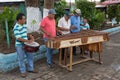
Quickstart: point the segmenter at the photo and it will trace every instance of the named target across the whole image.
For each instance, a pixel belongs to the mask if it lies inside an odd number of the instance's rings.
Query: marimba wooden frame
[[[84,54],[84,50],[86,49],[82,48],[82,44],[81,47],[83,51],[82,53],[82,57],[86,58],[78,61],[73,62],[73,57],[72,50],[73,52],[73,47],[69,47],[70,49],[70,53],[69,56],[70,54],[69,60],[69,64],[67,64],[67,59],[66,61],[67,57],[66,52],[65,50],[65,54],[64,58],[65,56],[64,60],[64,64],[62,64],[62,48],[60,48],[59,60],[59,64],[60,66],[65,68],[70,71],[74,70],[73,69],[72,66],[74,65],[88,61],[94,61],[99,63],[102,64],[102,56],[101,58],[102,50],[102,42],[97,42],[99,43],[94,43],[96,44],[99,51],[97,51],[98,55],[98,60],[94,59],[93,56],[93,51],[90,51],[90,57],[86,57]],[[91,45],[93,44],[88,44]],[[84,46],[84,45],[83,44],[83,46]]]

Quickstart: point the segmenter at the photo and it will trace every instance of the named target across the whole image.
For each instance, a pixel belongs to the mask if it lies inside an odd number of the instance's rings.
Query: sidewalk
[[[120,80],[120,48],[119,50],[120,44],[120,33],[116,33],[118,34],[111,35],[110,41],[109,42],[105,42],[103,48],[104,46],[103,50],[102,61],[103,59],[103,64],[101,65],[97,63],[91,61],[83,63],[73,66],[73,70],[74,71],[70,72],[65,69],[60,67],[56,64],[55,63],[55,68],[53,69],[49,69],[46,64],[45,58],[36,62],[35,61],[35,66],[38,70],[39,72],[38,74],[28,73],[28,77],[26,78],[22,78],[20,77],[20,73],[18,68],[14,70],[7,73],[1,74],[0,75],[0,80]],[[58,55],[55,55],[54,58],[56,62],[58,59]],[[75,58],[79,58],[79,56],[75,56],[73,57]],[[98,54],[95,54],[95,58],[97,55]],[[77,54],[79,55],[79,53]]]

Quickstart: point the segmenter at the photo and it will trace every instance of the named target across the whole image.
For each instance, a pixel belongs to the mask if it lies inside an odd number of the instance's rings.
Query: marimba
[[[102,63],[101,59],[102,47],[102,42],[108,41],[109,40],[109,36],[108,33],[95,30],[83,30],[80,32],[76,33],[72,33],[64,35],[59,36],[48,40],[46,44],[47,47],[56,49],[60,49],[59,62],[59,63],[62,67],[66,67],[67,69],[69,66],[69,70],[72,71],[72,65],[76,64],[90,60],[92,60],[96,61],[97,60],[93,59],[93,52],[97,52],[99,55],[99,61],[97,62]],[[83,60],[78,61],[73,63],[72,60],[72,47],[74,46],[81,46],[82,49],[85,50],[83,49],[88,49],[90,52],[90,58],[87,58]],[[68,48],[66,47],[70,47],[70,63],[68,64],[62,65],[62,58],[61,60],[62,55],[61,57],[62,52],[62,48]]]

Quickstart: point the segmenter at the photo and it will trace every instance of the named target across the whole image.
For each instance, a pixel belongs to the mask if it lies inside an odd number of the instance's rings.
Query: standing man
[[[27,28],[25,24],[26,21],[25,16],[24,14],[20,13],[19,13],[16,18],[17,22],[14,27],[14,29],[13,29],[16,40],[15,45],[18,57],[20,70],[21,74],[21,77],[26,77],[27,76],[26,73],[26,69],[24,61],[25,56],[25,54],[28,62],[28,72],[36,73],[38,72],[34,70],[33,57],[33,55],[32,54],[27,52],[23,49],[24,45],[24,42],[31,43],[34,41],[34,37],[31,35],[27,35]],[[31,40],[28,40],[28,36],[30,39]]]
[[[43,19],[41,22],[40,26],[40,30],[44,33],[44,37],[43,35],[44,38],[45,43],[49,38],[52,38],[56,37],[56,23],[54,17],[55,19],[55,15],[56,13],[54,9],[50,9],[48,13],[48,16],[44,18]],[[47,48],[47,53],[46,54],[48,67],[53,68],[53,63],[52,58],[53,50],[55,49]]]
[[[80,17],[81,12],[80,9],[76,9],[74,12],[74,14],[75,15],[71,16],[70,20],[71,18],[71,24],[72,30],[71,28],[71,33],[80,32],[80,26],[81,22]],[[76,47],[73,47],[73,55],[76,55]]]
[[[60,30],[63,35],[71,33],[70,32],[70,28],[71,24],[70,20],[70,16],[69,12],[66,11],[63,17],[59,19],[61,20],[58,21],[58,30]],[[62,59],[64,59],[65,48],[63,48],[62,51]]]

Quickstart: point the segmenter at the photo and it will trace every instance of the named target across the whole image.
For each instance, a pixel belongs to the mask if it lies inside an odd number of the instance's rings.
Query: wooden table
[[[103,47],[102,49],[102,43],[109,40],[109,36],[108,33],[98,31],[92,30],[85,30],[83,31],[82,31],[78,33],[73,33],[61,36],[54,38],[48,40],[46,44],[47,47],[56,49],[60,49],[59,60],[59,65],[62,67],[64,67],[69,70],[72,71],[72,65],[73,65],[83,62],[91,60],[96,61],[100,63],[102,63],[102,62],[101,58],[102,59],[101,55]],[[75,62],[73,62],[73,58],[72,54],[73,46],[79,46],[81,47],[83,51],[82,56],[86,58],[85,59],[79,60]],[[66,58],[67,55],[65,50],[65,55],[64,64],[62,64],[62,48],[70,48],[70,52],[69,57],[70,55],[69,62],[68,64],[67,61],[67,56]],[[85,49],[89,50],[90,54],[90,57],[88,57],[84,56],[84,50],[87,50]],[[98,54],[98,60],[95,60],[93,57],[93,52],[97,52]]]

